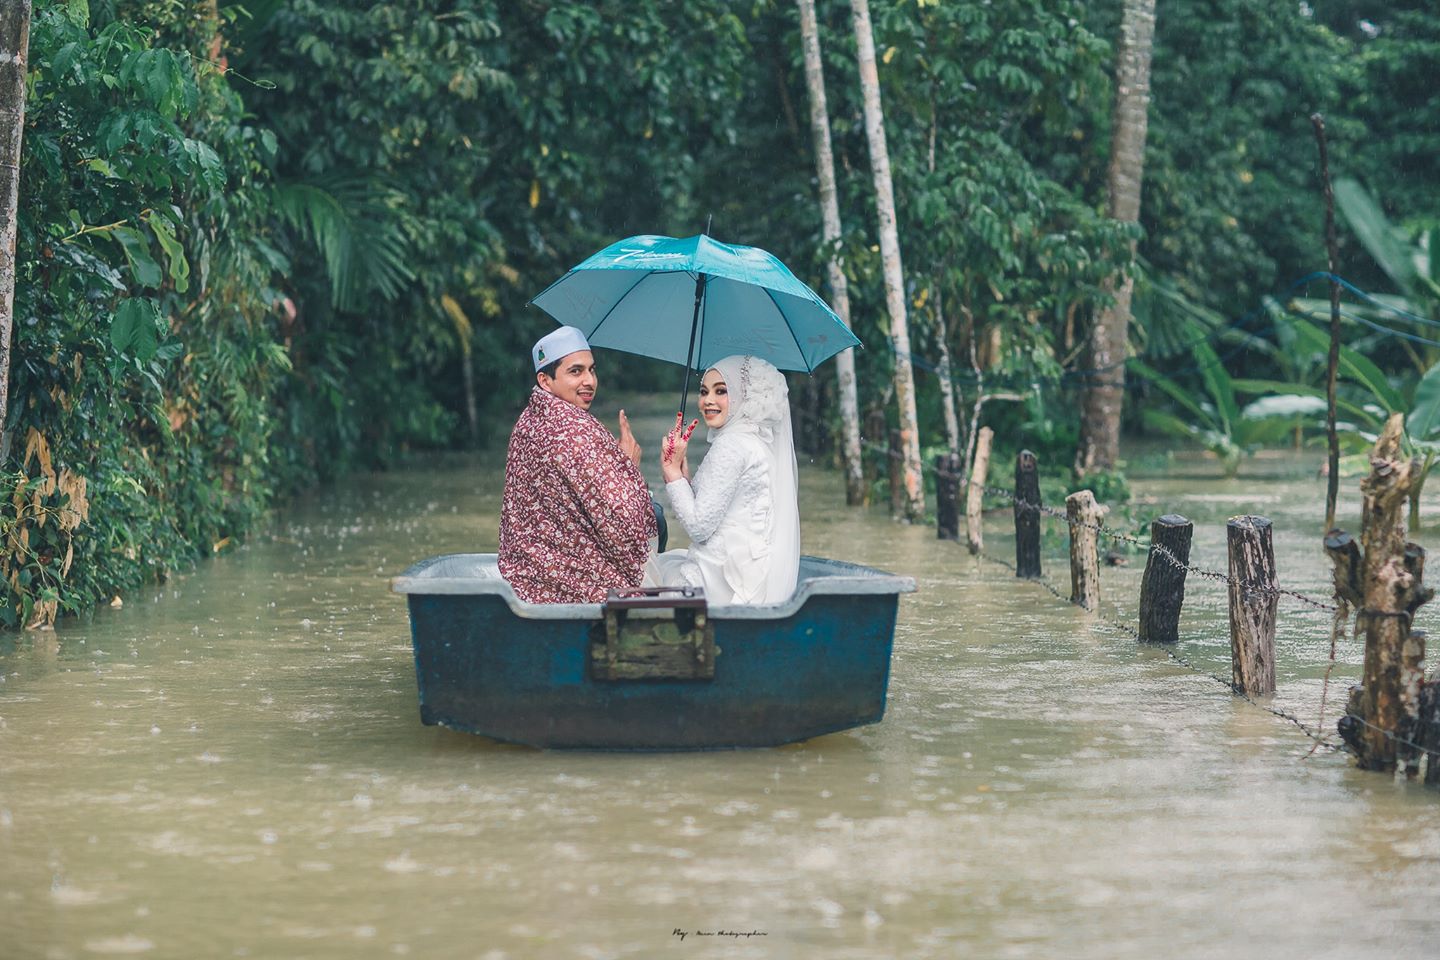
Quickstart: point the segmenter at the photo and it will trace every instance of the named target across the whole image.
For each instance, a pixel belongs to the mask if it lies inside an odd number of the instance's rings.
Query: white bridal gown
[[[710,448],[691,482],[681,478],[665,485],[673,513],[693,541],[689,550],[671,550],[652,559],[647,567],[646,584],[703,586],[709,605],[780,603],[790,598],[796,590],[800,550],[796,467],[784,376],[764,361],[751,357],[733,357],[716,363],[730,390],[730,419],[720,428],[709,432]]]

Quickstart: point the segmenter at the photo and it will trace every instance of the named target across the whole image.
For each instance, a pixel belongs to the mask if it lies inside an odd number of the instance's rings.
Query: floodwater
[[[893,524],[882,512],[845,510],[840,475],[818,467],[803,468],[806,550],[916,576],[920,592],[902,598],[885,722],[778,750],[646,755],[541,752],[420,725],[403,599],[388,593],[388,578],[428,554],[494,550],[501,473],[494,459],[443,457],[314,493],[287,506],[252,543],[56,631],[0,636],[0,958],[104,957],[745,958],[1398,958],[1433,956],[1440,926],[1440,793],[1354,768],[1285,720],[1235,696],[1208,674],[1229,675],[1223,585],[1191,576],[1182,631],[1189,668],[1106,623],[1133,617],[1143,556],[1102,572],[1106,608],[1091,616],[921,528]],[[1325,490],[1311,455],[1253,460],[1230,482],[1200,457],[1181,458],[1133,485],[1150,513],[1182,512],[1197,522],[1193,563],[1224,569],[1224,518],[1249,511],[1273,518],[1282,585],[1324,599],[1327,573],[1317,544]],[[1288,599],[1281,602],[1276,708],[1316,725],[1329,647],[1329,614]],[[1341,642],[1325,727],[1329,730],[1362,656],[1350,638]],[[1010,514],[988,515],[987,542],[998,557],[1012,556]],[[1047,577],[1067,583],[1063,530],[1046,538]],[[638,419],[652,460],[664,417]],[[1356,479],[1346,479],[1342,515],[1357,514]]]

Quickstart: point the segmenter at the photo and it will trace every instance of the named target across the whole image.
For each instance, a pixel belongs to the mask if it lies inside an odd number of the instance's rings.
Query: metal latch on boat
[[[709,622],[703,587],[649,587],[622,591],[611,590],[603,606],[604,628],[592,644],[592,672],[596,680],[713,680],[715,649],[713,627]]]

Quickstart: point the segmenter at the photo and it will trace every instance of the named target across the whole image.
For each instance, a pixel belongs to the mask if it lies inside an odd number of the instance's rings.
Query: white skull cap
[[[579,329],[572,326],[562,326],[539,339],[532,348],[532,357],[536,371],[572,353],[591,350],[590,346],[585,336]]]

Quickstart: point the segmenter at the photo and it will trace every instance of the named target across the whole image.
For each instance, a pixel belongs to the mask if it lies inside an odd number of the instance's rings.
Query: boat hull
[[[396,588],[408,596],[422,722],[536,747],[617,750],[685,750],[775,746],[876,722],[883,718],[899,593],[914,589],[913,581],[852,565],[806,558],[810,579],[802,582],[795,601],[769,608],[715,607],[708,614],[715,645],[713,679],[599,679],[593,661],[596,645],[604,643],[605,622],[600,604],[536,605],[522,603],[486,575],[484,592],[456,592],[459,578],[414,576],[423,563],[396,580]],[[466,555],[474,566],[488,565],[490,555]],[[447,581],[444,589],[426,589],[425,580]]]

